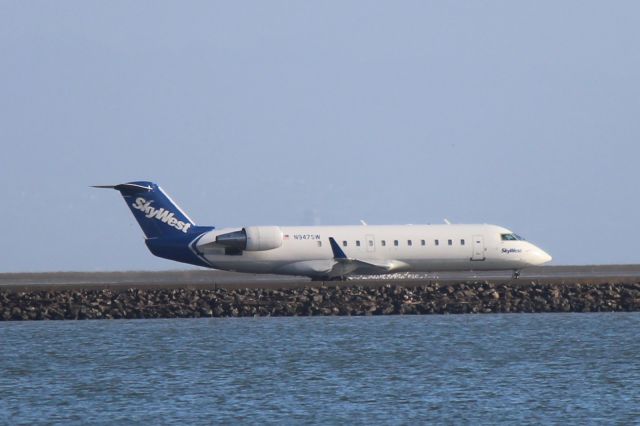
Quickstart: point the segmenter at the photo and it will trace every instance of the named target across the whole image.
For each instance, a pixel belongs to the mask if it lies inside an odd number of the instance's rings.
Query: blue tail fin
[[[148,239],[153,238],[184,235],[189,233],[196,225],[179,206],[155,183],[146,181],[137,181],[113,186],[94,186],[98,188],[111,188],[119,191]]]

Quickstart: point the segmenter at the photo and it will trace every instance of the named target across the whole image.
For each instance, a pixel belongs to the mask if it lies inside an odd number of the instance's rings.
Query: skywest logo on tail
[[[137,197],[135,203],[130,205],[134,208],[144,213],[147,218],[154,218],[161,221],[166,224],[175,228],[180,231],[187,233],[192,224],[186,223],[175,218],[173,213],[163,208],[157,209],[151,206],[153,200],[148,202],[145,198]]]

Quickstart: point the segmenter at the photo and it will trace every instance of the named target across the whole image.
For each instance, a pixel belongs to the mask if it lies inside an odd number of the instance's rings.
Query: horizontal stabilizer
[[[130,183],[125,184],[111,185],[95,185],[91,187],[97,188],[110,189],[114,189],[120,191],[139,192],[143,191],[148,192],[154,189],[150,186],[147,186],[138,184]]]

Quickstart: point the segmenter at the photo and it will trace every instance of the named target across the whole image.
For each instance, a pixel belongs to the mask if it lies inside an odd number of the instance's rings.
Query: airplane
[[[208,268],[249,273],[306,276],[314,280],[342,280],[352,275],[371,275],[401,272],[468,271],[513,271],[513,278],[518,278],[520,269],[549,262],[553,259],[548,253],[504,227],[485,224],[456,224],[428,225],[383,225],[329,226],[250,226],[217,229],[213,226],[198,226],[157,184],[147,181],[135,181],[116,185],[99,185],[94,188],[111,188],[120,192],[145,235],[145,243],[152,254],[162,258]]]

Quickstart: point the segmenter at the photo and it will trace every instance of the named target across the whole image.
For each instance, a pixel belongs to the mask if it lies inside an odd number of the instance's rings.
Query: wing
[[[354,272],[365,273],[387,273],[407,266],[404,262],[393,260],[382,260],[368,259],[364,260],[348,257],[333,237],[329,237],[329,239],[333,254],[335,263],[331,272],[332,275],[346,275]]]

